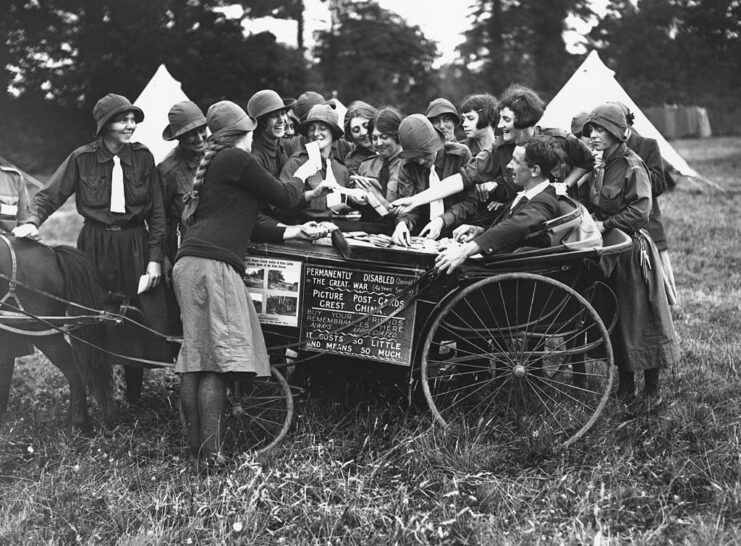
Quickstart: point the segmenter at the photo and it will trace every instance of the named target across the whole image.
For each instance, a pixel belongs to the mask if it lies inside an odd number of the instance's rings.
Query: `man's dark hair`
[[[552,172],[559,163],[561,159],[558,149],[558,144],[552,137],[544,136],[522,137],[516,141],[516,146],[522,146],[525,150],[525,159],[529,167],[539,166],[541,171],[542,175],[550,180],[553,180]]]

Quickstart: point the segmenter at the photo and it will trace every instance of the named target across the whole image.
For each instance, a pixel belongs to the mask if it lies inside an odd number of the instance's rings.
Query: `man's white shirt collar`
[[[524,197],[530,200],[543,191],[549,186],[550,182],[549,180],[546,180],[527,190],[525,190],[517,193],[510,207],[510,210],[514,209],[518,202]]]

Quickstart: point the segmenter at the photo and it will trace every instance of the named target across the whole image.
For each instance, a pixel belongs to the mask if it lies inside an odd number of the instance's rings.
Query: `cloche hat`
[[[208,127],[211,132],[213,137],[224,135],[250,132],[256,128],[257,122],[253,119],[239,106],[232,101],[222,100],[210,106],[208,110],[206,118]]]
[[[412,114],[401,121],[398,131],[398,138],[403,150],[401,154],[402,158],[415,158],[423,156],[427,154],[436,153],[444,146],[440,135],[432,125],[428,118],[420,114]]]
[[[454,105],[448,100],[444,98],[437,98],[429,102],[425,115],[429,119],[433,119],[444,114],[448,114],[454,117],[456,125],[460,123],[460,117]]]
[[[604,128],[618,140],[622,142],[626,140],[626,131],[628,127],[626,118],[621,107],[614,103],[607,103],[596,107],[591,111],[584,124],[583,132],[585,136],[589,136],[594,125],[600,126]]]
[[[140,108],[134,105],[124,96],[112,93],[109,93],[97,101],[93,109],[93,116],[96,123],[96,134],[100,135],[103,129],[108,122],[116,116],[125,112],[133,112],[137,123],[141,123],[144,118],[144,113]]]
[[[256,119],[274,112],[289,109],[297,102],[293,99],[282,99],[274,90],[265,89],[257,92],[250,98],[247,104],[247,112],[251,117]]]
[[[162,138],[167,141],[172,141],[192,130],[206,126],[207,122],[203,113],[199,107],[191,101],[182,101],[173,105],[168,113],[168,124],[163,131]]]
[[[317,104],[310,109],[306,116],[306,119],[299,125],[298,129],[300,133],[306,136],[309,124],[313,122],[321,122],[329,126],[332,132],[334,140],[338,139],[343,135],[343,131],[338,122],[338,116],[335,110],[328,104]]]

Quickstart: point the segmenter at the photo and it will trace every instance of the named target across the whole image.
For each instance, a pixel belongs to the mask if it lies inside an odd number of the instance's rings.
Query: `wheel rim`
[[[606,404],[613,381],[612,350],[608,333],[598,314],[585,298],[568,286],[552,278],[526,273],[510,273],[484,279],[460,290],[446,303],[432,322],[422,349],[421,372],[424,393],[435,420],[445,427],[458,426],[472,429],[499,442],[522,442],[568,446],[590,429]]]
[[[271,368],[271,377],[258,377],[245,382],[240,382],[238,388],[232,388],[229,394],[230,409],[228,410],[226,432],[225,438],[233,451],[250,451],[256,453],[264,453],[276,447],[287,433],[294,413],[293,397],[289,386],[282,374],[276,368]]]

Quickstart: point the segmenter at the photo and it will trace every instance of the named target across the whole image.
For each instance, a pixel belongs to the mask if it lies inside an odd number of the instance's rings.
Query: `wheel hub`
[[[526,373],[526,369],[524,365],[520,364],[514,366],[513,371],[513,375],[518,378],[522,378],[524,377]]]

